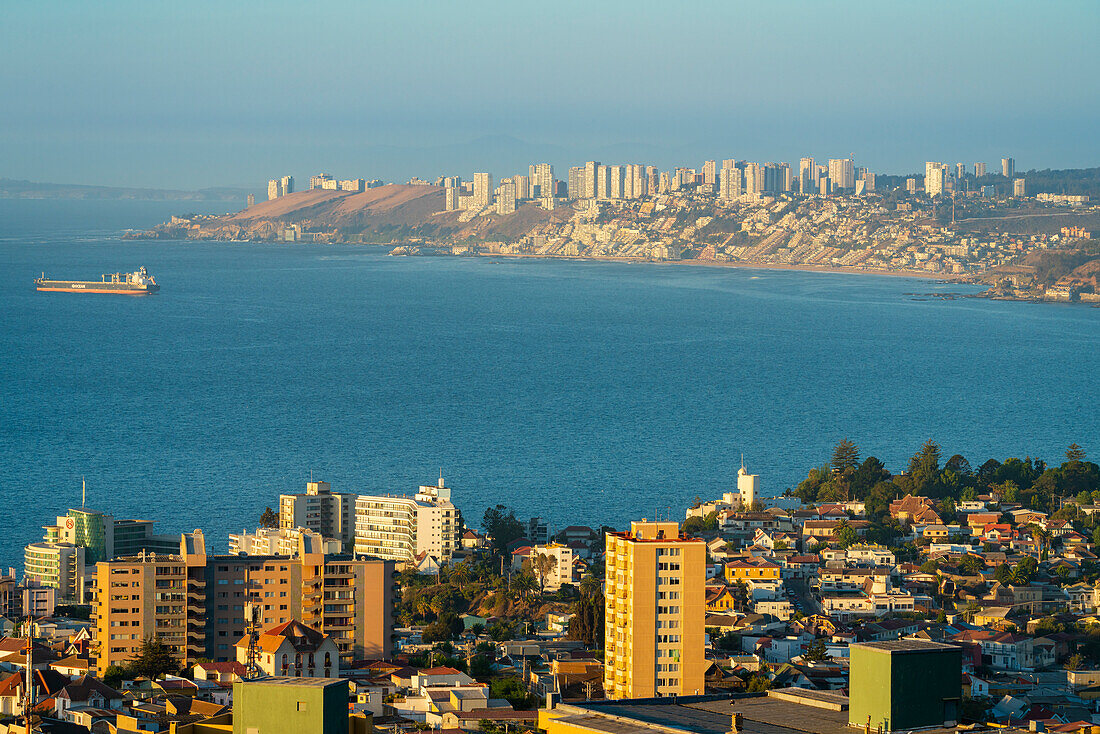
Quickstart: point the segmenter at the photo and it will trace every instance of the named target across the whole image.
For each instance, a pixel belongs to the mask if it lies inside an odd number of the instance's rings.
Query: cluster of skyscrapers
[[[472,181],[467,182],[456,176],[440,179],[446,193],[445,206],[447,211],[482,209],[494,204],[496,213],[505,214],[515,211],[518,202],[534,200],[547,209],[553,209],[556,200],[629,201],[664,194],[689,190],[699,193],[717,195],[719,199],[731,201],[743,196],[794,192],[806,194],[829,194],[847,191],[858,193],[874,190],[875,176],[865,168],[857,169],[851,159],[833,159],[819,166],[812,158],[803,158],[796,179],[789,164],[769,162],[764,164],[733,159],[705,161],[700,169],[682,167],[662,172],[655,166],[636,164],[607,165],[597,161],[588,161],[583,165],[570,167],[565,181],[555,179],[552,165],[545,163],[529,165],[529,172],[502,179],[495,188],[490,173],[475,173]]]
[[[924,190],[928,196],[941,196],[958,189],[960,184],[969,173],[964,163],[956,163],[953,169],[944,163],[930,161],[925,163]],[[1015,178],[1015,162],[1012,157],[1002,158],[1002,176],[1013,183],[1013,196],[1022,196],[1026,194],[1025,182],[1024,178]],[[985,162],[975,162],[973,175],[977,179],[982,179],[988,174]],[[909,178],[906,183],[907,189],[911,194],[917,192],[917,182],[915,178]]]

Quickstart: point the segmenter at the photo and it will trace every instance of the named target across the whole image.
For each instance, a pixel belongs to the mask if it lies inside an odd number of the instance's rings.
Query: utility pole
[[[35,704],[33,669],[33,617],[28,615],[25,621],[25,634],[26,638],[24,686],[24,698],[23,702],[24,712],[25,732],[29,734],[32,730],[32,717]]]

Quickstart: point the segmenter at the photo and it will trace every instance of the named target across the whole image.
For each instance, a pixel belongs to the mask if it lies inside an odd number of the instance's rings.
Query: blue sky
[[[1100,2],[591,2],[380,2],[266,3],[53,2],[5,2],[0,19],[0,176],[49,181],[145,186],[258,185],[283,171],[302,177],[322,169],[339,176],[395,179],[486,170],[505,176],[530,158],[551,160],[562,178],[565,166],[585,160],[698,166],[705,157],[784,161],[854,155],[858,163],[883,172],[913,172],[929,160],[997,163],[1002,155],[1014,155],[1019,169],[1100,166],[1100,56],[1093,40],[1100,27]]]

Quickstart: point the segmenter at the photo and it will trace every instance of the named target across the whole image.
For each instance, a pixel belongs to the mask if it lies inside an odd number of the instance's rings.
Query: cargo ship
[[[100,281],[47,280],[43,272],[42,277],[35,279],[36,289],[40,291],[134,295],[149,295],[157,293],[160,287],[143,266],[132,273],[122,273],[104,274]]]

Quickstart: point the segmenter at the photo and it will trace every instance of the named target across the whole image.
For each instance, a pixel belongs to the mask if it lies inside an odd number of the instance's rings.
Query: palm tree
[[[518,575],[513,579],[512,584],[513,589],[520,592],[524,598],[528,597],[531,591],[537,588],[537,583],[534,577],[526,571]]]
[[[1031,534],[1038,547],[1040,561],[1044,560],[1046,556],[1046,551],[1049,546],[1051,535],[1049,531],[1034,523],[1031,528]]]
[[[469,582],[470,578],[470,572],[466,561],[463,562],[454,567],[450,574],[450,580],[451,582],[461,586]]]

